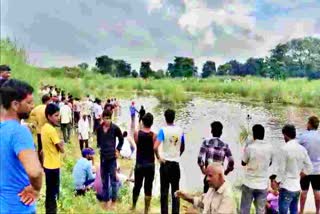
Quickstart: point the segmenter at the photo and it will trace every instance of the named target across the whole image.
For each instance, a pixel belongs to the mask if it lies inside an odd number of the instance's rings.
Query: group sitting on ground
[[[275,161],[274,149],[270,143],[265,140],[265,129],[260,123],[252,126],[253,141],[245,146],[241,162],[245,175],[241,193],[240,208],[237,210],[232,187],[226,178],[234,169],[235,163],[230,147],[221,138],[223,127],[222,122],[214,121],[211,125],[212,137],[202,143],[198,157],[198,164],[205,177],[203,194],[199,196],[193,196],[180,190],[181,167],[180,163],[181,157],[185,151],[186,141],[183,129],[175,124],[175,110],[167,109],[164,113],[166,125],[161,128],[157,134],[151,131],[154,116],[148,112],[141,118],[142,124],[141,128],[133,133],[135,152],[134,185],[132,192],[132,210],[135,210],[142,185],[144,185],[145,205],[144,213],[150,212],[152,193],[155,171],[155,157],[160,163],[160,211],[165,214],[169,212],[169,189],[171,189],[171,204],[172,213],[180,213],[180,198],[194,204],[192,209],[204,213],[239,213],[248,214],[253,203],[256,213],[298,213],[298,206],[300,198],[300,213],[303,213],[308,190],[311,183],[314,193],[316,209],[316,214],[320,213],[320,144],[319,119],[315,116],[308,117],[307,130],[301,134],[297,135],[295,126],[291,124],[284,125],[282,129],[284,143],[280,150],[279,162]],[[0,133],[1,138],[0,175],[0,211],[7,213],[32,213],[36,211],[35,203],[38,199],[42,184],[43,170],[45,175],[46,182],[45,203],[46,213],[57,213],[57,201],[59,197],[61,167],[62,163],[61,155],[65,150],[66,143],[70,142],[70,125],[73,120],[71,99],[51,100],[56,94],[42,95],[42,105],[33,109],[33,88],[23,81],[7,78],[0,87],[1,112]],[[73,170],[76,195],[84,195],[87,190],[93,187],[97,190],[97,196],[103,203],[104,209],[114,209],[118,196],[120,176],[118,159],[125,145],[126,134],[112,121],[113,109],[107,106],[104,111],[94,112],[93,103],[90,97],[86,97],[80,106],[80,115],[77,134],[78,135],[82,158],[78,160]],[[93,119],[99,120],[95,131],[100,158],[100,169],[94,170],[94,151],[88,143],[89,134],[93,132]],[[29,121],[37,133],[38,149],[37,153],[30,130],[25,126],[20,124],[22,119]],[[268,172],[269,167],[277,163],[277,169],[271,176]],[[57,130],[60,125],[63,136],[62,140]],[[131,115],[131,120],[135,122],[135,113]],[[225,159],[229,163],[224,167]],[[132,109],[136,112],[133,102]]]

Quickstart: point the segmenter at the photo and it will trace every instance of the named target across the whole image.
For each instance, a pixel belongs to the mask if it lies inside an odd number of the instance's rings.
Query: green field
[[[310,81],[303,78],[298,78],[283,80],[274,80],[265,78],[251,77],[230,77],[226,76],[220,77],[212,77],[208,79],[189,78],[187,79],[148,79],[146,80],[138,78],[113,78],[109,76],[91,72],[88,70],[57,68],[40,68],[28,64],[26,54],[24,50],[17,47],[13,43],[8,40],[1,40],[1,59],[0,64],[8,64],[12,69],[13,77],[27,81],[37,89],[42,84],[56,85],[61,88],[72,93],[74,96],[79,97],[89,94],[105,99],[107,96],[128,97],[135,93],[149,95],[153,95],[158,98],[160,102],[173,104],[186,102],[194,96],[200,96],[222,98],[252,102],[275,103],[311,107],[316,107],[320,105],[320,80],[314,80]]]

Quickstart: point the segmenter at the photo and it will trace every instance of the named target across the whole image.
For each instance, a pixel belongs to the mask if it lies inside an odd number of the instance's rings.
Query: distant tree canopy
[[[207,61],[203,66],[201,77],[202,75],[202,78],[206,78],[212,75],[216,74],[216,66],[215,62],[211,61]]]
[[[140,71],[140,76],[143,78],[148,78],[154,76],[154,72],[151,68],[151,63],[148,61],[144,62],[141,62]]]
[[[197,68],[194,63],[194,61],[192,58],[182,57],[177,57],[176,55],[174,62],[175,63],[169,63],[168,66],[168,71],[171,77],[189,77],[196,76],[197,74]]]
[[[299,39],[294,39],[284,44],[279,44],[270,51],[270,55],[264,58],[258,58],[252,57],[242,64],[235,59],[220,65],[217,69],[214,61],[208,61],[203,64],[201,76],[202,78],[206,78],[212,75],[231,75],[244,76],[249,75],[273,78],[276,79],[283,79],[289,77],[307,77],[310,79],[320,79],[320,38],[306,37]],[[141,62],[140,70],[139,73],[142,78],[147,78],[152,77],[156,78],[171,77],[188,77],[197,76],[197,68],[195,65],[193,58],[175,56],[174,62],[168,64],[167,71],[159,70],[156,72],[151,69],[151,62]],[[123,60],[115,60],[105,55],[96,58],[96,68],[91,70],[105,74],[109,74],[116,77],[122,77],[127,76],[138,77],[138,71],[131,71],[131,65]],[[85,70],[89,67],[86,63],[81,63],[78,67]]]
[[[79,68],[83,70],[87,70],[89,66],[87,63],[82,63],[78,65]]]
[[[125,77],[130,75],[131,73],[131,65],[125,61],[123,60],[115,60],[105,55],[96,58],[96,67],[98,68],[98,72],[102,73],[103,74],[109,74],[116,77]]]

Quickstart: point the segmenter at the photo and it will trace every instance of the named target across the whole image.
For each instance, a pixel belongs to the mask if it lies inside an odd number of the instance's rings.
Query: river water
[[[181,189],[192,191],[201,191],[203,186],[203,176],[197,164],[197,158],[199,150],[204,138],[211,138],[210,127],[210,123],[214,121],[221,121],[224,127],[221,139],[229,145],[235,160],[235,170],[228,175],[227,179],[233,183],[239,185],[242,175],[241,159],[243,147],[239,142],[241,127],[250,128],[255,124],[262,124],[265,128],[265,140],[273,145],[276,152],[279,151],[279,147],[284,144],[283,137],[281,133],[281,129],[284,123],[288,122],[296,125],[298,134],[305,130],[305,126],[307,119],[316,110],[305,108],[298,108],[290,106],[262,106],[229,101],[218,100],[199,98],[195,98],[188,103],[175,107],[176,113],[176,118],[175,123],[184,129],[186,137],[186,149],[181,160]],[[138,110],[142,104],[148,112],[154,114],[154,124],[152,128],[156,133],[165,123],[163,113],[169,106],[160,104],[156,98],[150,97],[136,97],[134,100]],[[132,100],[119,100],[122,107],[114,121],[123,129],[131,130],[129,107]],[[309,193],[307,205],[308,210],[315,210],[313,200],[313,196]],[[159,176],[156,176],[154,191],[159,193]],[[249,114],[252,120],[246,119]],[[270,173],[275,169],[271,166]]]

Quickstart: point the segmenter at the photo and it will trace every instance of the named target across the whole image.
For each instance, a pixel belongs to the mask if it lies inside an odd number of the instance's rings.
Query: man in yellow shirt
[[[43,149],[44,159],[43,167],[45,172],[46,182],[46,198],[45,203],[46,213],[57,213],[57,205],[56,201],[59,196],[60,176],[60,170],[61,164],[60,157],[60,153],[64,153],[64,142],[60,139],[57,131],[55,127],[59,126],[60,115],[60,111],[59,107],[55,104],[47,104],[45,111],[45,115],[48,121],[41,129],[41,137]]]
[[[45,109],[47,105],[51,100],[50,96],[48,95],[43,95],[42,98],[42,104],[36,107],[31,111],[30,116],[29,122],[36,128],[37,135],[38,149],[38,153],[39,159],[42,165],[43,165],[42,143],[41,140],[41,130],[43,126],[47,121],[45,114]]]

